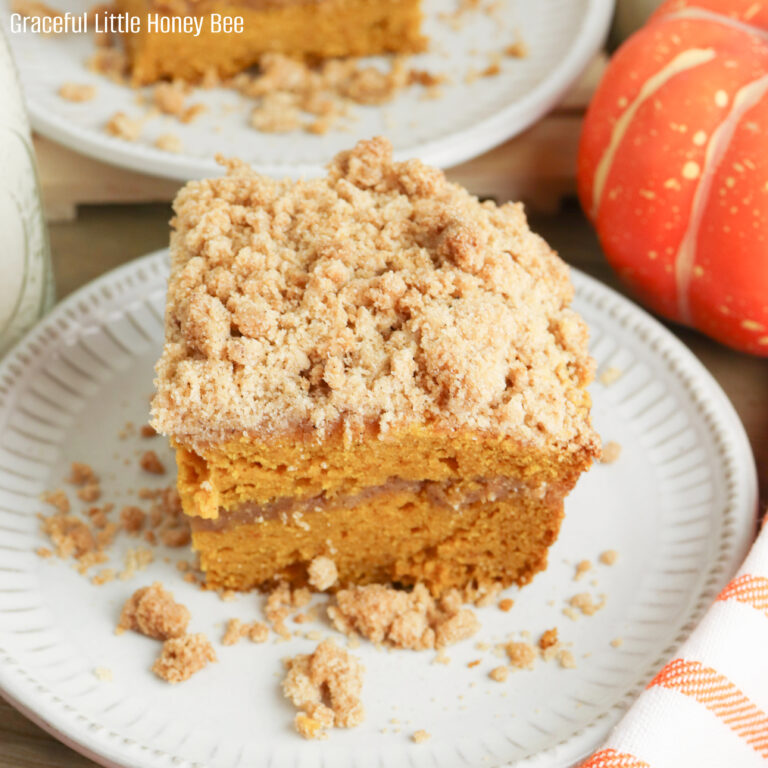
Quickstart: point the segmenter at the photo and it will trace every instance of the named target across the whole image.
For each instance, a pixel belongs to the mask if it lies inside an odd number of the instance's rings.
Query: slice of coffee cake
[[[336,157],[325,178],[300,182],[271,180],[234,161],[225,177],[189,183],[176,198],[164,352],[158,364],[152,426],[171,438],[177,450],[179,490],[209,586],[248,589],[279,578],[304,585],[310,561],[323,554],[336,562],[339,586],[372,582],[425,583],[435,595],[455,586],[524,583],[546,565],[547,551],[559,532],[564,498],[600,450],[590,423],[588,386],[593,374],[584,322],[568,307],[573,293],[565,263],[528,227],[521,205],[480,202],[436,170],[415,161],[393,162],[389,142],[376,138]]]

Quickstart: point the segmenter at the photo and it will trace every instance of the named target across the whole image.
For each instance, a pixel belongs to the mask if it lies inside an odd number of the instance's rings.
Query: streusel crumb
[[[613,566],[617,562],[618,558],[618,551],[610,549],[602,552],[599,556],[599,561],[603,564],[609,566]]]
[[[559,641],[558,636],[558,631],[556,627],[544,631],[539,639],[538,643],[540,650],[545,650],[558,644]]]
[[[139,462],[141,468],[148,473],[162,475],[160,474],[165,474],[165,467],[155,452],[150,450],[143,453]]]
[[[336,604],[328,607],[328,613],[337,629],[345,633],[358,633],[375,643],[386,643],[397,648],[419,650],[436,648],[440,649],[470,637],[478,631],[480,625],[473,611],[461,607],[461,598],[455,590],[450,591],[437,602],[424,585],[418,584],[409,592],[377,584],[341,589],[336,595]]]
[[[154,144],[155,147],[164,151],[175,153],[181,152],[182,148],[181,140],[177,134],[167,133],[159,136],[155,139]]]
[[[431,738],[431,734],[426,731],[424,729],[415,731],[412,736],[412,741],[418,744],[423,743],[427,741]]]
[[[141,121],[129,117],[124,112],[120,111],[112,115],[104,127],[107,133],[118,138],[131,142],[136,141],[140,136],[142,129],[142,125]]]
[[[83,486],[93,484],[98,484],[99,479],[91,465],[84,462],[73,461],[70,467],[70,474],[66,481],[77,486]]]
[[[605,597],[601,596],[600,602],[596,602],[592,595],[586,592],[574,595],[569,601],[569,605],[578,610],[584,615],[590,616],[593,615],[605,605]]]
[[[153,665],[152,670],[158,677],[170,683],[175,683],[187,680],[194,674],[204,668],[210,662],[216,662],[217,658],[214,649],[204,634],[199,633],[169,639],[164,642],[161,653]]]
[[[318,556],[312,560],[308,567],[308,581],[311,587],[318,591],[323,592],[334,586],[338,578],[338,572],[334,561],[328,557],[322,556]]]
[[[267,625],[261,622],[256,621],[248,623],[243,622],[236,618],[228,620],[225,632],[221,640],[222,644],[227,646],[236,644],[242,639],[246,637],[254,643],[261,643],[267,640],[269,631]]]
[[[362,690],[364,667],[355,657],[329,640],[325,640],[309,655],[298,655],[286,661],[287,674],[283,682],[283,692],[302,713],[298,715],[295,722],[296,729],[306,738],[316,738],[322,730],[332,727],[354,727],[364,720],[364,711],[360,698]]]
[[[280,582],[277,586],[268,596],[265,608],[265,616],[272,625],[273,630],[284,639],[289,639],[292,634],[284,622],[290,614],[308,604],[311,598],[311,594],[308,589],[302,588],[292,590],[288,582]]]
[[[96,87],[89,84],[84,84],[69,82],[65,82],[60,87],[58,93],[61,98],[76,103],[84,102],[92,100],[96,94]]]
[[[509,671],[508,667],[504,666],[498,666],[490,670],[489,677],[493,680],[497,682],[503,682],[508,679]]]
[[[603,445],[600,461],[605,464],[609,464],[613,463],[619,459],[621,452],[621,445],[614,441],[610,441]]]
[[[521,669],[525,669],[532,670],[537,656],[535,648],[529,643],[525,642],[510,642],[505,647],[506,652],[512,666]]]
[[[138,589],[125,603],[117,627],[117,631],[134,630],[149,637],[163,640],[180,637],[185,634],[191,616],[186,606],[175,602],[171,593],[166,591],[158,581],[149,586]]]
[[[585,323],[568,307],[573,295],[567,267],[543,241],[529,230],[521,204],[482,202],[419,161],[393,162],[390,142],[380,138],[362,142],[332,161],[327,177],[297,183],[260,176],[240,161],[228,161],[226,177],[190,182],[177,196],[167,308],[166,342],[158,373],[152,425],[186,443],[227,438],[230,433],[289,430],[300,424],[311,426],[319,437],[342,422],[351,440],[372,422],[382,431],[426,422],[452,429],[468,428],[515,436],[533,448],[553,444],[564,450],[597,454],[597,438],[588,423],[589,396],[585,388],[593,376]],[[483,365],[477,365],[478,350],[482,350]]]

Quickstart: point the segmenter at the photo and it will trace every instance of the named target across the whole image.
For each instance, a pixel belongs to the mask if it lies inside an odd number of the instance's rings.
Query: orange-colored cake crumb
[[[508,667],[504,666],[498,666],[490,670],[489,677],[493,680],[497,682],[503,682],[508,679],[509,671]]]
[[[298,609],[307,605],[312,597],[308,589],[302,588],[292,590],[288,582],[284,581],[278,584],[268,596],[265,608],[265,616],[272,625],[273,630],[284,639],[290,638],[291,634],[285,622],[289,615]]]
[[[558,636],[558,629],[555,627],[545,631],[539,638],[538,645],[541,650],[545,650],[558,644],[559,641]]]
[[[354,727],[364,720],[364,709],[360,698],[362,690],[364,667],[359,661],[345,650],[338,647],[329,639],[319,644],[312,654],[295,656],[286,661],[287,674],[283,682],[283,692],[301,712],[295,719],[295,728],[306,738],[316,738],[329,727]]]
[[[614,441],[610,441],[605,443],[602,449],[602,453],[600,461],[605,464],[611,464],[617,461],[621,454],[621,445]]]
[[[499,601],[498,606],[501,611],[506,612],[510,611],[514,605],[514,601],[509,598],[504,598]]]
[[[152,671],[160,678],[170,683],[177,683],[187,680],[194,674],[206,667],[209,662],[217,662],[217,657],[212,646],[203,633],[171,638],[165,641],[160,654],[152,666]]]
[[[612,549],[604,551],[599,555],[599,562],[605,565],[610,566],[614,565],[618,560],[618,552]]]
[[[579,611],[584,615],[589,616],[593,615],[605,605],[605,598],[603,595],[598,603],[591,594],[585,592],[577,594],[570,598],[569,605]]]
[[[158,581],[149,586],[138,589],[125,603],[117,626],[117,631],[133,630],[152,638],[164,640],[180,637],[185,634],[191,616],[186,606],[175,602],[171,593],[166,591]]]
[[[436,602],[424,585],[418,584],[409,592],[381,585],[373,584],[339,591],[336,595],[336,604],[328,607],[328,613],[337,629],[347,634],[356,632],[375,643],[386,643],[397,648],[420,650],[431,648],[442,648],[473,636],[478,630],[480,625],[474,613],[461,607],[461,597],[456,593],[449,593]]]

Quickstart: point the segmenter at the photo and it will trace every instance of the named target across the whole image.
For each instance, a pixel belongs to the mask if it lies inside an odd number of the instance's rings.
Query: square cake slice
[[[528,582],[542,568],[560,527],[564,498],[599,452],[599,441],[591,426],[588,385],[593,375],[585,324],[569,307],[573,291],[566,264],[529,228],[521,205],[482,202],[419,161],[393,162],[389,142],[378,137],[335,157],[325,178],[299,182],[271,180],[238,162],[229,162],[226,177],[187,183],[175,200],[164,351],[158,364],[152,425],[170,437],[177,450],[179,492],[209,586],[247,590],[280,579],[305,585],[309,562],[321,555],[334,559],[341,585],[375,582],[425,583],[436,596],[448,589]]]
[[[274,53],[312,59],[348,56],[365,56],[386,53],[412,53],[425,49],[426,39],[420,32],[422,17],[419,0],[116,0],[119,10],[141,19],[141,30],[125,37],[134,84],[141,85],[164,79],[179,79],[195,82],[210,74],[225,78],[256,64],[263,54]],[[190,14],[201,24],[195,34],[179,29],[179,21]],[[224,32],[225,24],[233,24],[236,17],[242,18],[242,31]],[[149,22],[159,18],[160,24]]]

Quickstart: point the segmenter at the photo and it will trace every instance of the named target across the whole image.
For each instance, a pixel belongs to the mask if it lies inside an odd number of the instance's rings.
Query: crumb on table
[[[89,101],[95,97],[97,88],[93,85],[70,82],[65,82],[60,87],[57,94],[63,99],[71,102],[78,103]]]
[[[267,641],[269,630],[266,624],[256,621],[248,623],[234,617],[227,622],[226,629],[221,641],[223,645],[231,646],[237,643],[242,639],[246,637],[254,643],[261,643]]]
[[[617,562],[618,558],[618,551],[611,549],[602,552],[599,556],[599,561],[603,564],[609,566],[613,566]]]
[[[545,650],[559,643],[557,626],[543,632],[539,639],[538,643],[540,650]]]
[[[423,743],[427,741],[431,738],[431,734],[422,729],[415,731],[412,735],[412,741],[418,744]]]
[[[142,124],[140,120],[130,118],[125,112],[119,111],[112,115],[105,125],[105,131],[110,135],[131,142],[135,141],[140,137],[142,129]]]
[[[580,561],[576,566],[575,570],[574,579],[576,581],[580,580],[585,574],[592,570],[592,565],[591,561],[585,559]]]
[[[511,665],[517,668],[522,669],[533,670],[536,658],[536,652],[534,648],[530,643],[524,642],[511,642],[505,645],[505,649]]]
[[[504,598],[499,601],[498,606],[499,609],[504,612],[509,612],[514,605],[514,601],[510,598]]]
[[[491,669],[489,673],[489,677],[493,680],[497,682],[503,682],[507,680],[509,673],[508,667],[502,665]]]

